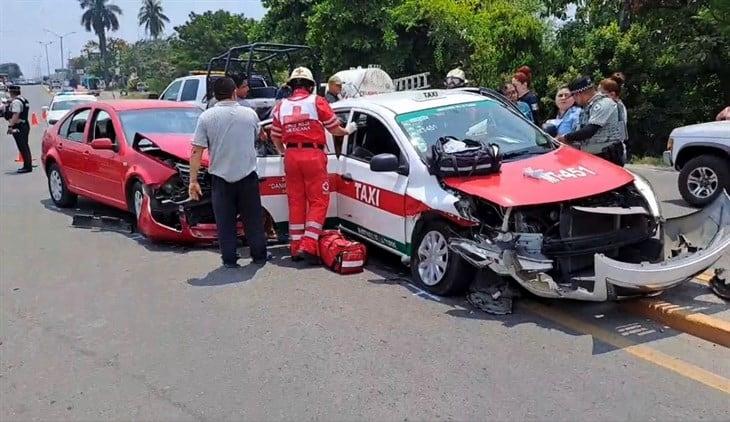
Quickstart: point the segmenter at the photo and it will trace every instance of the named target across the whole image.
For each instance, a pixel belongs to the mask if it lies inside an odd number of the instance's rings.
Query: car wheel
[[[142,207],[142,203],[144,196],[142,185],[141,181],[135,180],[132,184],[128,194],[128,205],[129,211],[134,214],[136,219],[138,220],[141,213]]]
[[[714,201],[728,185],[730,177],[730,164],[727,160],[720,157],[709,155],[701,155],[690,160],[684,165],[680,173],[678,181],[680,193],[684,200],[690,204],[698,207],[706,205]]]
[[[65,208],[75,206],[77,199],[77,195],[69,191],[67,187],[59,166],[56,163],[52,163],[49,167],[47,172],[49,193],[52,200],[55,205],[61,208]]]
[[[415,240],[411,260],[412,277],[421,287],[430,292],[439,295],[452,295],[462,293],[473,280],[475,269],[467,263],[459,256],[448,248],[448,241],[453,231],[449,229],[448,225],[442,222],[434,222],[426,225],[420,232]]]

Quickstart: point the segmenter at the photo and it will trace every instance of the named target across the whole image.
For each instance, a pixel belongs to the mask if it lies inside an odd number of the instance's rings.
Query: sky
[[[95,34],[85,31],[80,22],[82,11],[77,0],[0,0],[0,63],[13,62],[18,64],[25,77],[37,77],[35,62],[40,60],[42,73],[46,74],[46,57],[44,49],[37,41],[55,41],[47,47],[51,71],[61,67],[61,54],[59,38],[45,31],[46,29],[61,35],[72,31],[76,32],[63,38],[64,55],[67,60],[70,51],[72,56],[78,56],[84,44],[89,40],[98,40]],[[266,13],[259,0],[161,0],[164,11],[171,21],[166,25],[165,34],[172,35],[174,26],[183,24],[191,11],[201,13],[207,10],[223,9],[235,13],[242,13],[248,17],[259,19]],[[120,29],[109,36],[132,42],[145,38],[144,28],[138,26],[137,16],[142,0],[110,0],[110,4],[116,4],[121,8],[123,13],[120,17]]]

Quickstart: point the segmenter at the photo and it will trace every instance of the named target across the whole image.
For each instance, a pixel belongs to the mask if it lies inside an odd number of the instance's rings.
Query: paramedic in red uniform
[[[343,128],[327,101],[314,93],[315,82],[311,71],[304,67],[294,69],[287,83],[292,90],[291,95],[277,103],[272,113],[273,119],[271,134],[272,140],[280,151],[284,151],[285,176],[289,210],[289,230],[291,255],[294,260],[306,259],[312,262],[319,262],[318,240],[324,224],[329,203],[330,190],[327,166],[325,128],[334,136],[345,136],[356,131],[357,125],[353,122]]]

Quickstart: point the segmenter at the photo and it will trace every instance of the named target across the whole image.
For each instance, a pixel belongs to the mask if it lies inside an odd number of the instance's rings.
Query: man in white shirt
[[[263,265],[271,257],[267,251],[263,212],[259,188],[259,180],[256,171],[256,152],[254,143],[259,133],[259,118],[252,109],[238,105],[235,91],[237,87],[231,78],[225,77],[214,81],[213,89],[217,104],[202,113],[199,118],[193,142],[193,151],[190,163],[190,172],[189,195],[194,200],[200,200],[202,193],[198,180],[198,175],[203,149],[209,149],[209,162],[208,171],[212,179],[212,190],[211,199],[217,227],[218,237],[223,264],[226,268],[238,268],[236,248],[237,244],[237,215],[241,216],[252,259],[255,264]]]

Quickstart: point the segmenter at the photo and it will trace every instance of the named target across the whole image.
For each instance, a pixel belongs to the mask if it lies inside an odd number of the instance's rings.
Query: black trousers
[[[15,128],[21,130],[17,133],[13,133],[13,137],[19,152],[21,154],[23,161],[23,168],[30,169],[32,168],[32,158],[30,149],[29,144],[29,137],[30,127],[27,123],[23,123],[15,126]]]
[[[241,217],[248,243],[250,248],[251,258],[256,261],[265,260],[267,255],[266,238],[264,226],[264,217],[259,188],[259,180],[255,171],[237,182],[230,183],[217,176],[212,175],[212,204],[216,222],[220,249],[223,263],[236,263],[237,232],[236,228],[238,220],[237,215]]]

